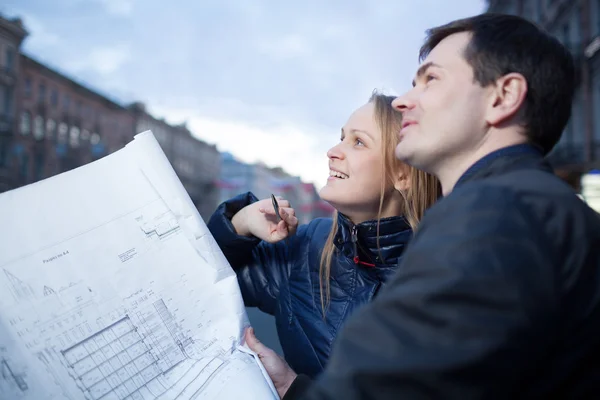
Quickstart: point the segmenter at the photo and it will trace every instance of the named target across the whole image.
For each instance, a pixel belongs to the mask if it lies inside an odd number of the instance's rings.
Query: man
[[[261,355],[281,394],[287,398],[320,399],[431,399],[598,398],[600,394],[600,218],[564,183],[553,174],[543,158],[558,141],[570,115],[576,74],[570,54],[558,41],[525,20],[513,16],[484,14],[431,29],[421,52],[422,64],[416,74],[413,89],[395,100],[395,106],[404,116],[396,157],[439,178],[445,197],[429,210],[405,254],[398,271],[378,297],[350,318],[337,338],[329,364],[320,379],[310,386],[260,344],[250,330],[247,343]]]

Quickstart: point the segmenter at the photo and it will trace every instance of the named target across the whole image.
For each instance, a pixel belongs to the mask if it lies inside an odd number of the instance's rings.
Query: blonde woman
[[[333,218],[319,218],[299,227],[295,212],[286,199],[278,200],[282,219],[279,223],[270,199],[259,200],[251,193],[243,194],[221,204],[209,222],[209,229],[237,274],[246,306],[255,306],[275,317],[279,338],[286,360],[294,371],[314,377],[323,369],[328,359],[333,341],[344,320],[360,306],[370,301],[395,270],[403,251],[425,210],[435,202],[439,194],[439,185],[435,178],[398,161],[393,155],[401,125],[401,115],[391,108],[392,97],[375,93],[367,103],[355,111],[342,129],[340,142],[327,152],[330,170],[327,184],[320,192],[320,197],[336,208]]]

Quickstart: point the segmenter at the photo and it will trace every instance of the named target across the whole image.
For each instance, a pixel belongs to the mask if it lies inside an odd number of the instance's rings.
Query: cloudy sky
[[[194,134],[247,162],[261,160],[271,166],[280,166],[319,187],[324,184],[328,173],[325,151],[339,140],[339,130],[353,110],[363,104],[375,88],[391,93],[400,93],[408,89],[418,63],[417,54],[426,28],[485,11],[485,0],[331,0],[327,1],[219,0],[97,0],[3,0],[2,14],[22,17],[30,34],[23,47],[26,53],[124,104],[136,100],[144,101],[154,115],[175,123],[186,120]]]

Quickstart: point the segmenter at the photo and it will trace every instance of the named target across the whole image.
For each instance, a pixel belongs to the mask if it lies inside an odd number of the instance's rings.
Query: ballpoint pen
[[[284,219],[281,216],[278,203],[274,194],[271,194],[272,203],[277,217],[278,218],[278,222]],[[286,245],[288,245],[289,244],[288,239],[286,236],[285,241]],[[289,235],[289,231],[288,229],[288,233]]]

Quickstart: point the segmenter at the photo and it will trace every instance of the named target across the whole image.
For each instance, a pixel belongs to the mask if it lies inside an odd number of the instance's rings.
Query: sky
[[[4,0],[0,12],[9,17],[21,16],[30,34],[22,46],[25,53],[125,105],[133,101],[142,101],[153,115],[174,123],[186,122],[194,135],[245,162],[261,161],[270,166],[279,166],[320,188],[325,184],[328,174],[326,151],[339,141],[340,129],[354,110],[366,102],[374,89],[397,95],[409,89],[418,63],[418,50],[424,39],[426,29],[455,19],[479,14],[485,10],[485,0],[358,0],[300,1],[245,0],[118,0]]]

